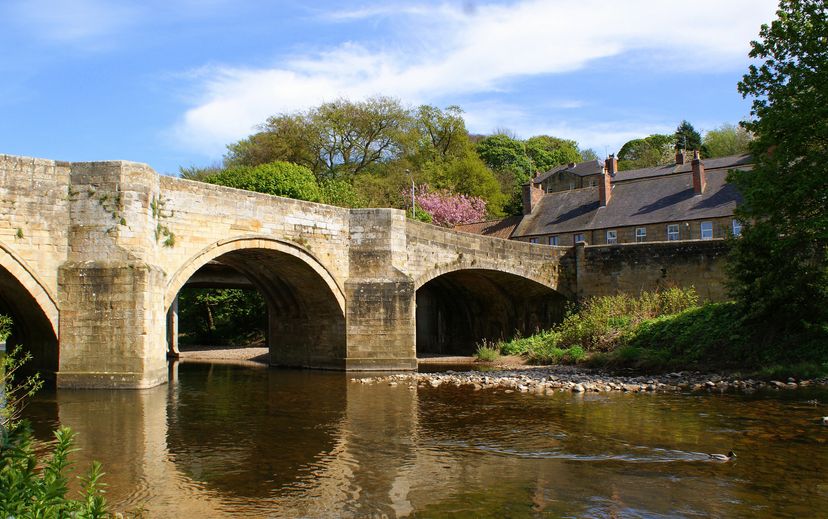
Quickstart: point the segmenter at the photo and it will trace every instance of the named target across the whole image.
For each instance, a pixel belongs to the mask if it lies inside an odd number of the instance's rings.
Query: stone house
[[[593,245],[684,240],[705,240],[741,234],[741,225],[734,217],[734,211],[741,198],[735,187],[725,181],[729,169],[751,169],[752,160],[749,154],[700,160],[696,151],[692,161],[686,160],[684,151],[677,151],[675,163],[654,167],[618,172],[616,157],[610,156],[605,162],[591,161],[561,166],[538,175],[523,187],[523,216],[518,220],[505,220],[458,226],[458,230],[486,234],[496,228],[500,237],[540,244],[570,246],[580,241]]]

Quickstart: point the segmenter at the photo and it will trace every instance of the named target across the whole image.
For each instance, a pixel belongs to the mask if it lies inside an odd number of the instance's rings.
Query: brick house
[[[624,243],[723,238],[731,234],[738,235],[742,227],[734,217],[734,211],[741,198],[735,187],[725,181],[729,169],[752,169],[752,160],[749,154],[700,160],[696,151],[693,161],[686,161],[684,151],[678,151],[675,163],[655,167],[619,172],[614,155],[604,162],[590,161],[562,166],[538,175],[523,187],[523,216],[518,220],[503,220],[458,226],[458,230],[490,235],[489,229],[497,229],[497,235],[504,237],[507,232],[510,239],[542,244],[569,246],[579,241],[594,245]]]

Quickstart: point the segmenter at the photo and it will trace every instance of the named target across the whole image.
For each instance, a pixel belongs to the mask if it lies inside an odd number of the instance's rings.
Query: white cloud
[[[628,0],[622,3],[597,0],[526,0],[511,4],[477,4],[474,8],[446,5],[392,10],[380,7],[367,7],[328,14],[331,19],[349,20],[376,17],[395,17],[405,22],[398,33],[384,36],[381,44],[345,42],[331,51],[298,57],[268,69],[213,67],[211,76],[195,86],[200,94],[172,131],[180,143],[214,157],[222,152],[225,144],[246,135],[269,114],[306,108],[339,97],[358,99],[377,94],[393,95],[411,104],[507,89],[514,80],[540,75],[559,74],[581,69],[597,59],[618,56],[626,51],[645,50],[656,60],[652,67],[676,62],[676,70],[716,68],[736,64],[743,65],[750,40],[755,38],[760,24],[772,18],[777,0],[696,0],[689,10],[687,2],[666,2],[662,0]],[[582,131],[586,144],[610,137],[589,134]],[[614,140],[625,138],[630,131],[618,132]],[[477,115],[469,109],[468,116],[473,120]]]

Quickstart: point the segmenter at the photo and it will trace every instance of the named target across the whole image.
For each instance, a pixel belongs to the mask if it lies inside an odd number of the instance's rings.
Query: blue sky
[[[226,144],[244,137],[271,114],[300,110],[340,97],[359,99],[378,94],[396,97],[406,104],[461,105],[470,131],[483,134],[507,127],[522,138],[544,133],[572,139],[603,154],[615,151],[629,139],[672,130],[684,118],[701,131],[739,121],[749,115],[749,102],[736,93],[736,85],[749,64],[747,52],[761,25],[772,20],[777,0],[624,0],[553,0],[410,2],[325,2],[214,0],[71,0],[1,0],[0,9],[0,153],[73,161],[122,159],[148,163],[161,173],[176,173],[179,166],[203,166],[220,161]]]

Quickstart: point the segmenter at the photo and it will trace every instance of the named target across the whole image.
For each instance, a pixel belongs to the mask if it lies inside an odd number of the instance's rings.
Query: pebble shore
[[[685,371],[657,375],[635,376],[622,376],[562,366],[500,370],[496,371],[451,371],[428,373],[409,373],[351,379],[352,383],[369,384],[415,384],[422,387],[429,386],[436,388],[442,386],[469,387],[476,391],[497,389],[512,392],[543,394],[559,392],[583,393],[590,392],[714,392],[737,391],[748,393],[764,389],[786,390],[815,385],[828,385],[828,379],[816,379],[800,380],[792,379],[767,381],[732,377],[727,375]]]

